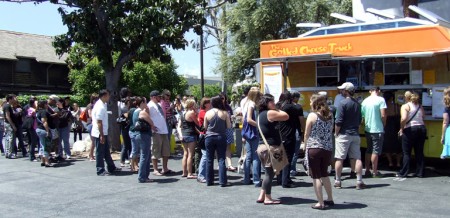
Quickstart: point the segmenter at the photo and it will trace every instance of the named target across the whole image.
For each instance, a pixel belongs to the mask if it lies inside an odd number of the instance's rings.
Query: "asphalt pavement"
[[[342,189],[332,189],[336,205],[323,211],[314,210],[309,207],[316,202],[311,179],[306,176],[297,176],[294,180],[296,188],[285,189],[274,185],[272,196],[281,200],[284,204],[267,206],[255,202],[260,189],[250,185],[241,185],[242,174],[228,172],[228,177],[231,187],[220,187],[216,178],[216,185],[208,187],[196,181],[181,177],[181,160],[176,155],[169,160],[169,167],[176,173],[166,176],[150,176],[155,182],[142,184],[137,182],[137,174],[131,174],[128,168],[116,175],[101,177],[96,175],[95,163],[81,157],[72,159],[60,164],[53,168],[45,168],[25,158],[10,160],[0,157],[0,206],[2,210],[0,217],[302,217],[306,216],[323,217],[448,217],[450,213],[450,178],[448,174],[428,169],[426,178],[408,178],[400,180],[394,177],[394,172],[382,171],[384,178],[374,178],[364,179],[368,189],[355,190],[355,179],[344,179]],[[232,163],[237,164],[236,156]]]

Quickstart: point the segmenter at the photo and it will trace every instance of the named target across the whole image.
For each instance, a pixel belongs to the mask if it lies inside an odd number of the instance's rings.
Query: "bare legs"
[[[183,147],[182,145],[184,152],[182,162],[182,168],[183,172],[182,176],[192,177],[193,175],[192,170],[193,158],[195,146],[196,142],[192,142],[190,143],[183,143]],[[165,172],[167,170],[167,166],[166,168]]]
[[[234,167],[233,167],[231,159],[231,144],[229,144],[227,145],[226,154],[226,161],[227,169],[230,171],[235,171],[238,170]]]
[[[352,159],[351,162],[351,164],[355,166],[354,168],[357,175],[357,179],[360,180],[361,180],[362,176],[362,161],[359,159],[356,160]],[[336,159],[335,167],[336,173],[336,181],[341,181],[341,177],[343,168],[343,160],[341,159]]]
[[[375,176],[378,172],[378,168],[377,170],[378,165],[378,161],[379,157],[377,154],[366,154],[365,157],[365,168],[366,172],[370,172],[370,167],[372,163],[372,167],[373,173]]]
[[[329,201],[333,201],[332,191],[331,187],[331,183],[329,177],[323,177],[319,179],[313,179],[313,184],[315,193],[318,200],[318,203],[315,205],[323,207],[324,206],[324,202],[322,190],[322,185],[323,185],[327,194],[327,200]]]

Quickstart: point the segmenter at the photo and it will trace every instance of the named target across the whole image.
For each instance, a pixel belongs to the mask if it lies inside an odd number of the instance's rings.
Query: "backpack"
[[[88,110],[86,109],[82,111],[79,118],[81,121],[87,122],[88,118]]]

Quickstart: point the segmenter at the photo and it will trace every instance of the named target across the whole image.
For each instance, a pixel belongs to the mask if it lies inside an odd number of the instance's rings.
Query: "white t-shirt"
[[[240,102],[240,106],[241,110],[245,107],[244,106],[248,99],[248,97],[243,98]],[[242,112],[244,112],[243,110]]]
[[[100,137],[100,133],[97,122],[99,120],[103,121],[102,122],[103,129],[103,133],[105,136],[108,135],[108,120],[107,105],[108,104],[104,103],[100,98],[95,104],[92,110],[92,127],[91,136],[98,138]]]
[[[242,111],[243,116],[246,116],[248,111],[248,108],[255,108],[255,103],[253,101],[249,100],[247,100],[245,104],[244,104],[242,108],[243,108]],[[255,113],[254,111],[253,113]]]
[[[159,103],[157,104],[152,101],[151,101],[146,105],[148,105],[150,116],[154,124],[157,129],[156,133],[161,134],[168,134],[168,131],[166,122],[163,110]],[[161,112],[160,110],[159,111],[158,104],[161,108]]]

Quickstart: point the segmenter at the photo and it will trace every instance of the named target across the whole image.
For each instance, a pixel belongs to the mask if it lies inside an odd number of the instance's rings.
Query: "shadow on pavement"
[[[291,197],[280,197],[279,199],[282,203],[284,205],[290,205],[307,204],[315,203],[317,202],[316,200],[308,199],[299,198]]]
[[[365,204],[350,202],[344,202],[341,204],[335,204],[334,206],[327,208],[330,209],[360,209],[365,208],[368,206]]]
[[[159,179],[155,177],[153,178],[156,183],[161,183],[165,184],[166,183],[173,183],[179,181],[179,179],[173,178],[167,178]]]
[[[136,173],[132,172],[133,171],[119,171],[121,172],[116,172],[111,175],[116,176],[130,176]]]
[[[390,186],[390,184],[366,184],[365,190],[366,189],[380,188]],[[343,189],[356,189],[356,186],[350,186],[348,187],[343,187]]]

